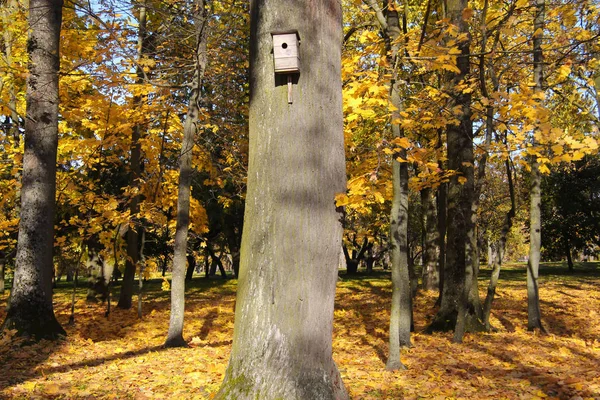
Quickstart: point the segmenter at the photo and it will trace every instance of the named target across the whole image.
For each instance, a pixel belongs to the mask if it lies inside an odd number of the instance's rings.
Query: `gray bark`
[[[445,277],[446,261],[446,243],[447,221],[447,183],[443,183],[438,187],[436,199],[437,219],[438,247],[439,249],[438,263],[439,267],[439,296],[436,305],[440,305],[443,297],[443,293]],[[439,160],[438,164],[441,170],[443,170],[443,162]]]
[[[135,273],[139,262],[139,235],[137,226],[132,226],[127,233],[127,257],[117,308],[127,309],[131,308],[134,284]],[[139,141],[142,134],[142,124],[138,121],[132,130],[130,164],[130,188],[139,188],[139,181],[141,174],[141,147]],[[147,33],[146,27],[147,23],[147,17],[145,0],[142,0],[139,5],[138,36],[137,45],[138,59],[142,59],[144,55],[146,37]],[[139,205],[140,199],[139,193],[132,196],[129,206],[131,218],[135,221],[140,207]],[[137,74],[137,83],[143,83],[143,73],[142,69],[139,65],[136,72]],[[135,96],[133,100],[134,106],[140,107],[143,100],[141,96]]]
[[[53,244],[53,229],[55,213],[56,173],[56,162],[58,139],[58,92],[59,46],[63,4],[61,0],[31,0],[29,7],[29,21],[30,31],[28,40],[29,72],[26,97],[25,148],[24,153],[20,219],[14,279],[6,318],[1,329],[16,329],[18,334],[36,339],[46,338],[54,339],[66,333],[55,318],[52,302]]]
[[[474,276],[472,253],[472,237],[474,233],[472,214],[474,187],[474,173],[473,132],[470,107],[471,96],[453,88],[453,105],[461,107],[460,124],[447,126],[447,135],[448,168],[457,171],[458,175],[452,177],[448,185],[446,266],[445,264],[443,290],[440,308],[427,331],[455,329],[454,342],[461,342],[465,331],[483,329],[483,324],[480,328],[477,323],[478,319],[474,312],[476,306],[469,300]],[[468,38],[458,45],[461,52],[457,59],[457,66],[461,73],[451,73],[447,78],[449,84],[455,86],[468,76],[470,69],[469,59],[470,39]],[[467,8],[467,0],[453,0],[447,2],[447,12],[450,22],[458,27],[460,32],[468,33],[468,27],[462,18],[462,11]],[[459,177],[467,179],[462,185],[459,181]]]
[[[206,65],[206,12],[204,0],[196,0],[195,5],[194,19],[196,42],[196,47],[194,56],[195,66],[191,95],[184,127],[184,136],[181,151],[177,211],[177,219],[175,237],[171,291],[171,308],[169,329],[165,345],[167,347],[177,347],[188,346],[183,337],[185,298],[185,286],[186,264],[189,224],[191,186],[192,180],[192,159],[194,142],[198,122],[201,92],[201,84]]]
[[[516,206],[513,179],[509,158],[505,162],[511,203],[511,207],[506,216],[502,229],[500,238],[498,242],[490,245],[490,260],[492,268],[492,272],[483,307],[483,320],[486,330],[490,330],[491,326],[489,321],[493,302],[500,273],[508,235],[512,227],[513,220],[516,212]]]
[[[391,265],[392,275],[392,299],[390,315],[389,354],[385,369],[392,370],[405,369],[400,358],[400,348],[411,345],[412,306],[411,283],[409,272],[408,235],[408,166],[405,150],[401,150],[394,158],[392,162],[393,199],[390,220]],[[400,93],[400,82],[397,82],[396,69],[399,59],[401,49],[399,39],[401,32],[399,14],[397,10],[384,3],[385,10],[374,0],[365,0],[375,13],[380,26],[380,30],[386,42],[387,59],[391,68],[391,75],[389,100],[397,109],[393,112],[392,120],[400,120],[399,110],[403,108]],[[399,124],[392,124],[392,132],[394,137],[402,137],[402,132]]]
[[[344,159],[341,72],[341,49],[342,35],[341,2],[334,0],[313,1],[251,0],[249,155],[248,180],[233,345],[226,377],[215,399],[347,399],[348,395],[332,357],[333,307],[342,234],[341,215],[335,208],[335,195],[346,191]],[[274,76],[271,32],[297,29],[300,37],[300,74],[293,77],[293,104],[288,104],[287,76]]]
[[[424,256],[422,280],[423,284],[423,289],[428,290],[437,290],[439,287],[439,265],[437,261],[438,235],[437,224],[435,212],[435,202],[430,188],[424,188],[421,192],[423,220],[424,232]]]
[[[528,329],[531,330],[537,329],[544,330],[541,321],[541,314],[539,301],[538,278],[541,244],[541,175],[539,169],[539,164],[536,157],[532,155],[531,160],[531,180],[530,203],[530,245],[527,272],[528,316]],[[533,43],[534,73],[534,91],[539,92],[543,91],[543,60],[542,43],[543,33],[535,33],[544,29],[545,7],[545,0],[536,0]],[[535,146],[535,138],[532,139]]]

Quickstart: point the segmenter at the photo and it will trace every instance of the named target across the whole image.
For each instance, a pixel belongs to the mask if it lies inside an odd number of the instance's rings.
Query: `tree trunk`
[[[528,330],[540,329],[544,331],[541,321],[541,314],[539,301],[538,278],[541,244],[541,175],[539,169],[539,165],[536,156],[531,156],[531,180],[530,203],[530,242],[529,257],[527,269],[528,318]],[[534,75],[535,92],[539,93],[543,91],[543,62],[542,43],[545,13],[545,0],[536,0],[533,41]],[[535,146],[535,137],[533,139],[534,144]]]
[[[447,227],[446,229],[447,212],[447,185],[443,182],[438,188],[438,192],[436,198],[436,205],[438,217],[437,223],[438,243],[439,252],[438,257],[439,281],[439,294],[437,302],[436,300],[436,305],[441,305],[445,278],[446,260],[446,235]]]
[[[185,278],[186,281],[190,281],[192,280],[194,271],[196,266],[196,262],[195,258],[192,254],[188,254],[190,255],[187,255],[187,268]]]
[[[248,180],[233,345],[226,377],[215,399],[347,399],[348,395],[332,357],[333,307],[342,234],[341,215],[335,207],[335,195],[346,191],[345,180],[341,75],[341,51],[342,35],[341,2],[334,0],[313,1],[251,0],[249,161]],[[300,74],[293,77],[293,104],[288,103],[287,77],[274,77],[271,33],[284,31],[296,28],[300,37]]]
[[[448,168],[458,172],[450,179],[448,187],[446,267],[444,273],[444,284],[441,305],[428,330],[429,332],[439,330],[446,331],[455,328],[454,342],[461,342],[465,331],[483,329],[483,324],[479,326],[474,304],[469,300],[473,281],[472,238],[474,231],[472,216],[474,177],[473,133],[470,107],[471,95],[454,87],[467,78],[470,70],[469,57],[470,41],[468,37],[458,45],[462,53],[457,58],[457,66],[461,73],[449,73],[448,82],[452,87],[454,106],[460,108],[459,125],[450,125],[447,129]],[[458,27],[459,31],[468,34],[468,27],[461,15],[468,5],[466,0],[452,0],[447,2],[447,11],[450,22]]]
[[[239,236],[235,233],[235,229],[230,229],[227,233],[227,238],[229,250],[232,258],[232,267],[235,277],[237,278],[239,274],[240,256],[240,249]]]
[[[221,257],[223,253],[222,251],[220,255],[216,255],[214,251],[210,245],[209,246],[208,244],[206,248],[211,258],[211,264],[209,276],[215,276],[217,268],[218,268],[222,278],[227,280],[227,275],[222,263],[221,258]]]
[[[412,301],[409,272],[407,227],[408,223],[408,172],[407,163],[393,160],[393,182],[394,194],[391,213],[390,230],[392,268],[392,295],[389,342],[389,355],[386,365],[386,369],[391,370],[406,369],[400,359],[400,347],[411,347],[411,325]],[[405,158],[407,152],[403,151],[401,157]]]
[[[411,345],[410,336],[412,321],[412,303],[408,240],[408,167],[405,148],[395,155],[392,164],[393,199],[390,220],[390,233],[392,284],[392,299],[390,315],[389,356],[385,368],[389,370],[405,369],[400,358],[400,347]],[[385,1],[383,11],[376,0],[369,0],[365,2],[373,9],[379,22],[380,30],[386,42],[387,60],[392,69],[391,74],[389,99],[396,109],[392,114],[392,121],[400,120],[400,111],[403,105],[400,93],[401,84],[396,78],[396,69],[401,49],[399,40],[401,32],[399,15],[395,2]],[[392,128],[393,137],[398,138],[403,135],[399,124],[393,123]]]
[[[165,347],[177,347],[188,346],[183,337],[184,311],[185,305],[185,277],[186,269],[187,239],[189,227],[190,202],[192,175],[192,155],[199,114],[199,104],[201,93],[201,82],[204,74],[206,63],[206,13],[204,0],[195,0],[194,23],[196,31],[195,67],[192,85],[192,91],[184,127],[184,135],[180,159],[180,169],[177,210],[177,218],[174,249],[171,291],[171,309],[168,336],[165,343]]]
[[[564,239],[565,247],[565,253],[567,260],[568,268],[569,272],[573,272],[574,270],[574,266],[572,257],[571,253],[570,242],[568,238],[568,237]]]
[[[4,256],[2,255],[0,259],[0,294],[3,294],[5,290],[5,268],[6,260]]]
[[[54,339],[66,333],[55,318],[52,302],[53,245],[53,229],[55,213],[56,173],[56,163],[58,139],[58,92],[59,46],[63,4],[61,0],[30,0],[29,11],[29,21],[30,31],[28,41],[29,67],[26,98],[27,106],[25,128],[25,149],[24,153],[20,219],[14,279],[7,314],[1,329],[16,329],[19,335],[27,336],[37,340],[43,338]]]
[[[139,260],[139,235],[137,231],[138,227],[134,226],[130,226],[127,232],[127,257],[124,274],[122,281],[120,295],[117,307],[124,309],[131,309],[135,275]],[[130,187],[133,189],[139,189],[141,172],[140,161],[141,163],[141,146],[139,142],[142,131],[142,124],[138,120],[132,131],[130,165]],[[142,59],[144,54],[147,22],[145,0],[142,0],[139,6],[138,37],[137,45],[138,59]],[[129,205],[131,218],[136,222],[136,217],[139,212],[140,195],[136,193],[132,197]],[[143,72],[140,66],[137,66],[137,84],[143,83]],[[134,96],[133,102],[134,106],[140,108],[143,100],[141,96]]]
[[[515,216],[516,210],[516,205],[513,181],[509,157],[505,161],[511,206],[506,216],[499,241],[494,245],[489,246],[494,247],[490,253],[491,255],[492,271],[483,308],[483,320],[486,330],[490,331],[491,327],[489,320],[491,312],[492,305],[494,298],[502,264],[508,235],[512,227],[512,222]]]
[[[144,274],[145,262],[145,255],[144,251],[145,243],[145,228],[139,228],[142,230],[140,238],[139,262],[138,283],[138,303],[137,310],[138,318],[142,318],[143,314],[142,313],[143,291]],[[110,274],[106,277],[110,278]],[[107,288],[108,286],[108,280],[107,282]]]
[[[429,188],[424,188],[421,192],[423,220],[423,224],[425,233],[424,248],[424,258],[422,280],[424,290],[437,290],[439,287],[439,265],[437,261],[437,255],[438,233],[436,229],[435,208],[434,199]]]

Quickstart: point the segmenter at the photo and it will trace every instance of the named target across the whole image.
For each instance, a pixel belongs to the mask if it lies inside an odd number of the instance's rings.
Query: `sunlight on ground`
[[[426,335],[419,333],[413,335],[413,347],[403,353],[402,358],[409,370],[391,373],[384,371],[391,288],[389,281],[379,276],[350,280],[343,278],[338,284],[333,347],[334,356],[352,399],[443,398],[588,398],[600,397],[600,341],[600,290],[600,279],[580,276],[543,279],[541,283],[542,314],[550,335],[544,336],[526,331],[526,294],[524,281],[520,279],[501,280],[492,320],[497,332],[489,334],[467,335],[463,344],[451,344],[451,334]],[[86,305],[84,290],[79,291],[75,326],[66,326],[70,309],[70,292],[65,286],[55,295],[57,316],[68,332],[68,339],[58,343],[43,342],[27,348],[15,345],[5,338],[0,341],[0,397],[30,399],[66,398],[70,399],[123,398],[207,399],[217,390],[225,372],[232,339],[235,281],[196,283],[188,290],[185,333],[192,347],[188,349],[162,349],[168,326],[169,293],[160,291],[160,282],[150,288],[144,304],[144,318],[139,321],[135,310],[115,310],[108,320],[103,316],[104,305]],[[433,314],[434,294],[420,292],[415,303],[416,332],[422,331]],[[0,297],[0,318],[4,319],[6,294]],[[481,293],[483,297],[486,283],[481,280]]]

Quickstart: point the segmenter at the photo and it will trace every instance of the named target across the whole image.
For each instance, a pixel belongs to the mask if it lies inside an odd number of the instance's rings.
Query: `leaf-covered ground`
[[[526,331],[526,294],[523,266],[514,266],[503,271],[492,319],[496,333],[467,335],[463,344],[451,344],[451,334],[420,334],[434,312],[435,295],[421,292],[416,299],[414,346],[401,355],[409,370],[392,373],[385,371],[390,291],[390,282],[385,273],[348,279],[343,274],[338,284],[333,347],[335,358],[352,399],[477,398],[503,399],[534,398],[584,399],[600,397],[600,266],[588,263],[585,270],[569,276],[560,265],[543,268],[540,286],[543,320],[550,334],[544,336]],[[192,347],[186,349],[162,349],[168,325],[169,292],[160,291],[160,280],[149,282],[144,301],[144,319],[138,320],[136,311],[115,310],[108,320],[103,315],[105,306],[85,304],[85,290],[78,291],[75,326],[67,326],[70,307],[70,292],[66,283],[59,287],[55,296],[57,317],[69,333],[67,339],[58,343],[46,342],[23,347],[6,338],[0,339],[0,398],[79,399],[113,398],[118,399],[208,399],[218,388],[226,368],[232,338],[235,281],[205,280],[197,278],[188,289],[185,333]],[[4,319],[6,295],[0,296],[0,319]],[[482,297],[487,283],[483,275],[480,282]]]

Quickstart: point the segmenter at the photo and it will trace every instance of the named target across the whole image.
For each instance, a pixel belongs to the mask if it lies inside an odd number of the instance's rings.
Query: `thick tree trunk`
[[[185,297],[186,256],[187,252],[190,206],[190,202],[192,175],[192,155],[199,114],[199,104],[201,93],[201,82],[204,74],[206,63],[206,13],[204,0],[196,0],[194,16],[194,23],[196,32],[195,68],[192,86],[192,91],[184,127],[184,134],[180,159],[180,169],[177,210],[177,219],[175,237],[171,291],[171,309],[168,336],[165,343],[165,347],[175,347],[188,346],[183,337]]]
[[[131,309],[135,275],[139,260],[139,240],[138,227],[134,225],[127,232],[127,257],[120,295],[117,307],[124,309]],[[133,189],[139,189],[141,172],[140,161],[141,163],[141,146],[139,142],[142,134],[142,124],[138,121],[132,130],[130,165],[130,187]],[[144,0],[139,4],[138,38],[137,45],[138,59],[142,59],[144,54],[147,22],[145,1]],[[135,221],[139,210],[140,194],[134,194],[131,199],[129,205],[131,218]],[[138,65],[137,70],[137,84],[143,83],[143,70]],[[143,101],[141,96],[135,96],[133,100],[135,107],[141,107]]]
[[[531,180],[530,203],[530,242],[529,257],[527,269],[528,318],[528,330],[540,329],[544,331],[541,321],[541,314],[539,300],[538,278],[541,244],[541,175],[539,169],[539,164],[535,156],[531,156]],[[543,62],[542,43],[545,13],[545,0],[536,0],[533,42],[534,72],[534,82],[535,86],[534,91],[538,93],[543,91]],[[535,137],[533,141],[535,145]]]
[[[484,329],[475,312],[475,305],[469,300],[474,277],[472,254],[472,246],[474,231],[472,216],[474,181],[473,133],[470,108],[471,96],[463,91],[452,88],[455,107],[460,107],[459,125],[450,125],[447,129],[448,168],[458,172],[450,180],[448,188],[448,210],[446,267],[444,273],[444,285],[441,305],[427,331],[446,330],[455,329],[454,342],[461,342],[465,331]],[[455,86],[468,77],[470,69],[469,59],[470,39],[468,38],[458,44],[462,54],[457,59],[457,66],[461,73],[451,74],[448,78],[449,84]],[[461,15],[467,7],[467,0],[452,0],[447,3],[447,12],[451,23],[458,27],[460,32],[468,33],[468,28]]]
[[[424,258],[422,280],[424,290],[437,290],[439,287],[439,265],[437,261],[437,255],[438,233],[436,228],[437,224],[435,216],[435,203],[430,188],[424,188],[421,192],[424,233],[425,238],[424,243]]]
[[[332,356],[333,309],[342,231],[340,216],[335,207],[335,194],[345,192],[345,178],[341,89],[341,47],[342,37],[341,2],[334,0],[291,2],[284,0],[251,0],[250,143],[247,201],[242,242],[233,346],[226,377],[215,399],[348,399],[347,394]],[[297,29],[300,37],[300,75],[293,78],[293,104],[288,103],[287,77],[274,77],[272,33]]]
[[[56,174],[56,163],[58,139],[58,103],[59,40],[62,16],[62,0],[31,0],[29,6],[29,19],[30,31],[28,41],[29,65],[29,76],[27,82],[27,111],[25,126],[25,148],[23,162],[23,174],[21,196],[21,209],[14,279],[6,319],[1,329],[16,329],[19,335],[28,336],[34,339],[48,338],[53,339],[66,333],[55,318],[52,302],[53,244],[53,229],[55,212]]]

